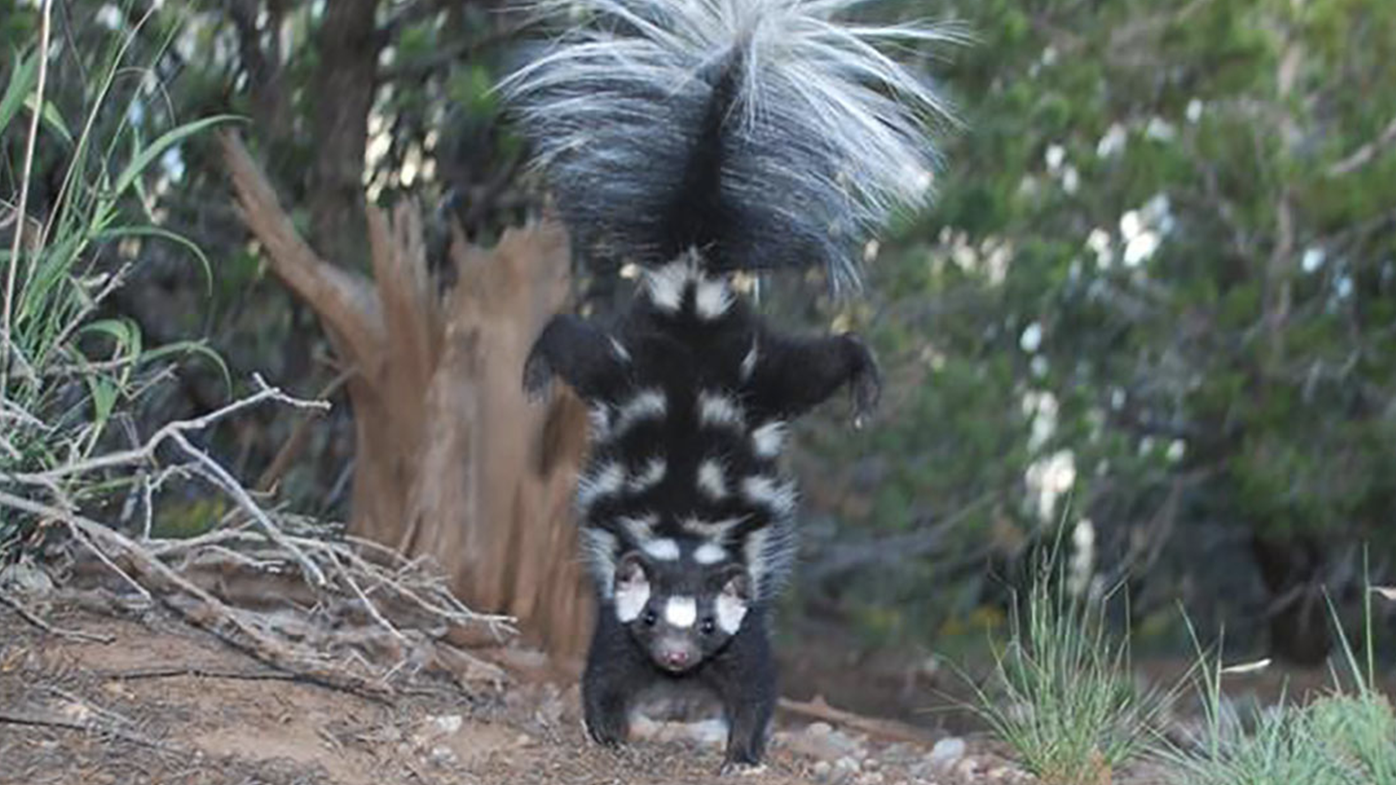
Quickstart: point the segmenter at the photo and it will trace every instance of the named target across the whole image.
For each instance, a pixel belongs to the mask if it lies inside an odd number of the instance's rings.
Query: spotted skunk
[[[615,571],[610,613],[600,614],[583,681],[583,703],[588,733],[598,742],[612,746],[625,738],[630,709],[638,697],[652,689],[685,682],[706,689],[721,703],[730,729],[725,759],[727,767],[759,763],[776,698],[775,674],[765,630],[765,604],[754,596],[747,572],[737,563],[691,569],[673,561],[655,560],[635,551],[622,556]]]
[[[728,763],[758,760],[774,688],[763,614],[791,569],[795,486],[777,470],[789,422],[847,385],[852,388],[855,419],[875,406],[881,385],[874,357],[856,336],[796,337],[768,326],[731,285],[736,272],[820,267],[837,291],[859,287],[858,249],[899,207],[919,205],[927,193],[933,156],[924,139],[927,122],[943,113],[933,89],[874,46],[953,40],[953,29],[907,25],[840,24],[831,19],[863,0],[542,0],[547,9],[570,12],[583,21],[502,84],[532,142],[580,261],[607,270],[634,263],[642,272],[640,292],[616,322],[607,326],[566,314],[552,318],[536,341],[524,368],[524,390],[537,396],[558,376],[592,408],[593,447],[577,489],[582,542],[601,602],[583,686],[591,735],[607,743],[623,737],[616,710],[642,681],[721,673],[711,687],[765,698],[733,697]],[[673,672],[630,592],[641,583],[667,603],[653,618],[667,618],[668,598],[693,596],[694,608],[716,608],[731,575],[740,575],[750,598],[736,631],[684,648],[686,669]]]

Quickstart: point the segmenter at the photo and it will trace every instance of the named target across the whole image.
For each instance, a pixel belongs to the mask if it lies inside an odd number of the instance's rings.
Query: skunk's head
[[[751,579],[739,564],[701,565],[691,562],[661,562],[647,559],[638,552],[624,554],[617,564],[614,581],[614,612],[636,642],[656,666],[670,673],[680,674],[691,670],[723,648],[740,629],[752,603]]]

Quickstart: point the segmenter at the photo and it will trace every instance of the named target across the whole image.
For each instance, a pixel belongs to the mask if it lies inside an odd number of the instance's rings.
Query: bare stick
[[[208,455],[194,447],[180,431],[171,432],[170,438],[201,465],[212,479],[245,510],[249,513],[271,540],[291,554],[300,565],[315,586],[325,586],[328,581],[322,570],[296,545],[286,538],[280,529],[232,476],[219,464]]]
[[[869,735],[898,741],[919,743],[929,741],[930,734],[908,724],[893,720],[869,717],[830,706],[822,696],[816,696],[812,701],[804,702],[783,698],[778,701],[778,708],[789,713],[807,718],[839,724],[849,728]]]
[[[24,620],[50,634],[68,638],[108,644],[114,642],[115,638],[111,636],[89,633],[78,630],[70,630],[53,626],[28,610],[18,600],[0,592],[0,601],[11,608]]]
[[[121,681],[186,677],[240,680],[298,681],[300,677],[295,674],[271,669],[253,671],[233,670],[223,668],[197,665],[184,665],[133,669],[131,670],[101,671],[97,674],[101,679]]]
[[[65,477],[110,468],[148,462],[153,460],[156,450],[166,441],[183,432],[202,430],[236,413],[270,400],[301,408],[328,409],[331,405],[325,401],[314,401],[299,399],[285,394],[280,389],[268,386],[258,374],[253,377],[259,389],[252,395],[229,404],[215,411],[197,418],[170,422],[161,428],[141,447],[109,453],[92,459],[66,464],[44,472],[4,474],[0,479],[19,483],[47,486]]]
[[[166,751],[175,751],[171,746],[142,735],[107,726],[73,720],[51,713],[39,714],[15,712],[7,710],[0,710],[0,724],[22,725],[36,727],[49,727],[75,730],[111,736],[122,740],[149,747]]]

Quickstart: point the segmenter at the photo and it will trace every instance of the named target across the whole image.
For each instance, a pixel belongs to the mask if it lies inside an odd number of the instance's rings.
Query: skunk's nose
[[[663,656],[663,663],[668,667],[678,669],[685,667],[688,663],[689,657],[688,653],[680,650],[666,652]]]

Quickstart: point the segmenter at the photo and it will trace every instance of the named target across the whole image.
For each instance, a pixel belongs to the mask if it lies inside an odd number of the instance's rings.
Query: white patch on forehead
[[[656,269],[646,269],[644,275],[644,286],[649,299],[660,311],[677,312],[681,306],[684,292],[691,275],[692,268],[687,259],[681,258]]]
[[[697,604],[694,597],[676,596],[668,599],[664,611],[664,618],[667,623],[677,628],[691,628],[697,620]]]
[[[586,510],[597,500],[606,496],[613,495],[621,490],[625,479],[625,472],[620,463],[612,461],[605,464],[594,472],[583,476],[578,480],[577,505],[580,510]]]
[[[763,475],[755,475],[746,478],[742,484],[743,495],[749,501],[767,508],[780,517],[787,515],[793,511],[796,499],[795,483]]]
[[[739,597],[727,592],[723,592],[718,597],[715,603],[716,622],[721,630],[728,635],[736,635],[748,610],[748,605],[746,601]]]
[[[650,594],[650,587],[648,581],[642,578],[638,580],[624,582],[615,589],[614,601],[617,619],[623,623],[628,623],[636,619],[644,609],[649,600]]]
[[[740,366],[740,374],[743,381],[749,380],[753,374],[757,363],[759,354],[757,341],[754,338],[751,347],[743,359]]]
[[[631,476],[628,482],[628,490],[635,493],[641,492],[660,483],[663,479],[666,471],[666,460],[661,457],[651,457],[640,472]]]
[[[784,421],[775,420],[761,425],[752,432],[752,444],[754,452],[760,457],[769,459],[777,457],[783,449],[787,430]]]
[[[727,281],[721,278],[705,278],[698,281],[695,292],[695,308],[698,318],[708,320],[716,320],[726,313],[733,301],[730,287]]]
[[[718,461],[713,459],[706,459],[700,463],[697,473],[697,486],[705,495],[714,500],[721,500],[729,494],[722,464]]]
[[[618,540],[613,534],[603,529],[588,526],[581,529],[580,543],[583,559],[601,590],[603,597],[609,598],[613,595],[616,569],[616,558],[615,553]]]
[[[645,553],[656,560],[665,561],[674,561],[679,559],[680,551],[677,541],[667,538],[657,538],[643,542],[642,547]]]
[[[613,354],[621,361],[628,363],[632,359],[630,353],[620,341],[616,337],[611,337],[610,342]]]
[[[709,565],[719,563],[723,561],[727,558],[727,552],[723,547],[712,542],[704,542],[695,549],[693,553],[693,558],[696,563],[703,565]]]
[[[704,391],[699,394],[698,403],[700,425],[708,426],[726,426],[740,428],[744,426],[744,417],[741,407],[733,397],[722,392]]]
[[[663,418],[667,409],[667,404],[665,396],[662,391],[655,389],[647,389],[640,392],[633,398],[621,406],[614,427],[615,434],[619,435],[639,421],[647,419],[656,419]]]

